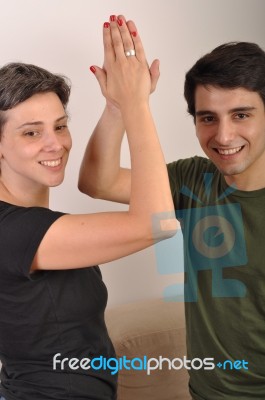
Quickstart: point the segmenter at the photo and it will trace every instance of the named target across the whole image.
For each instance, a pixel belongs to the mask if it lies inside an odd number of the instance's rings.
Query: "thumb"
[[[160,74],[159,67],[160,63],[158,59],[157,59],[153,61],[150,67],[151,85],[151,93],[153,93],[155,91],[158,80],[160,76]]]
[[[91,72],[95,75],[101,89],[102,94],[106,97],[106,92],[107,84],[106,73],[104,70],[97,66],[91,66],[90,68]]]

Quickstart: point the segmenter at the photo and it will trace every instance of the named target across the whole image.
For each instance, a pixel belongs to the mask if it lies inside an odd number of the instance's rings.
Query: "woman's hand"
[[[125,17],[121,15],[117,16],[110,16],[110,22],[104,23],[103,31],[104,51],[104,61],[103,68],[95,67],[90,67],[97,77],[102,92],[106,99],[108,108],[116,113],[115,108],[136,102],[147,101],[150,93],[154,92],[159,76],[159,60],[154,60],[149,69],[145,56],[143,47],[135,25],[131,20],[126,23]],[[129,50],[134,50],[136,55],[127,57],[124,52]]]

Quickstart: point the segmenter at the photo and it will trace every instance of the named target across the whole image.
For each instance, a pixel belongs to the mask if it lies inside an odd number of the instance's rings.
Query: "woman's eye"
[[[56,130],[61,131],[62,131],[67,128],[67,125],[59,125],[61,126],[57,126],[56,129]]]
[[[24,135],[27,136],[31,137],[35,137],[39,135],[39,132],[35,131],[28,131],[27,133],[26,131]]]

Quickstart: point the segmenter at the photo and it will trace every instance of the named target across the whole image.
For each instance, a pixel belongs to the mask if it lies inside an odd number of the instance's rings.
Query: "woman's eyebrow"
[[[21,125],[15,129],[20,129],[26,126],[42,125],[45,123],[42,121],[32,121],[30,122],[26,122]],[[61,120],[68,119],[68,114],[67,116],[66,114],[62,116],[55,120],[55,122],[60,122]]]

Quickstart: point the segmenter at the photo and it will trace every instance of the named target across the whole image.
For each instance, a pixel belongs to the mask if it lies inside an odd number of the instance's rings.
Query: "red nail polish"
[[[130,33],[132,34],[131,35],[134,37],[138,36],[137,35],[137,32],[135,31]]]
[[[103,28],[109,28],[110,25],[109,22],[105,22],[103,26],[105,27]]]
[[[90,67],[91,73],[92,71],[95,75],[96,70],[97,69],[93,66]]]
[[[114,22],[115,20],[116,22],[116,16],[115,15],[111,15],[110,17],[110,21]]]
[[[118,25],[121,26],[123,25],[123,20],[121,19],[117,19]]]

